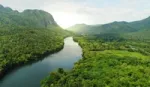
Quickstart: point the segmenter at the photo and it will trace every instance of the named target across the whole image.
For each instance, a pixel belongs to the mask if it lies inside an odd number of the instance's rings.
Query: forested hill
[[[150,29],[150,17],[147,18],[139,21],[130,22],[126,22],[124,21],[118,22],[116,21],[111,23],[99,25],[94,25],[78,24],[73,26],[69,28],[68,29],[68,30],[73,31],[77,33],[84,34],[94,34],[109,33],[128,33],[141,31],[145,29]]]
[[[127,23],[129,22],[115,22],[103,25],[93,25],[79,24],[74,26],[76,27],[71,27],[71,28],[74,32],[79,33],[74,36],[74,40],[78,42],[81,47],[83,52],[81,60],[80,60],[74,64],[74,66],[72,70],[68,72],[65,71],[61,68],[59,68],[57,72],[51,72],[50,75],[43,80],[41,82],[41,87],[149,87],[150,85],[149,81],[147,80],[150,80],[149,72],[150,72],[150,39],[150,18],[148,18],[143,20]]]
[[[12,8],[2,6],[1,4],[0,7],[0,26],[3,27],[7,27],[5,26],[9,27],[9,26],[11,27],[18,26],[16,27],[21,26],[31,27],[42,28],[46,28],[53,25],[54,26],[58,26],[51,14],[47,12],[40,10],[33,10],[27,9],[29,10],[24,10],[23,12],[19,12],[15,10],[10,9]]]
[[[6,73],[13,69],[14,68],[28,63],[32,61],[38,60],[51,53],[58,51],[63,48],[63,41],[66,36],[68,36],[69,33],[59,27],[52,16],[52,15],[44,11],[40,10],[26,10],[22,12],[15,11],[8,7],[3,7],[1,4],[0,6],[0,79]]]

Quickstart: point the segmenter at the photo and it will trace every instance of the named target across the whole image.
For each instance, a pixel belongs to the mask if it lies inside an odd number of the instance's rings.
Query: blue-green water
[[[40,87],[40,81],[44,78],[49,75],[50,72],[54,71],[58,68],[63,68],[67,70],[73,69],[72,68],[75,62],[77,62],[82,56],[82,50],[78,43],[74,42],[72,37],[67,37],[69,38],[64,39],[64,47],[60,52],[50,55],[46,57],[41,61],[39,61],[30,65],[27,65],[14,70],[8,74],[1,80],[0,81],[0,87]]]

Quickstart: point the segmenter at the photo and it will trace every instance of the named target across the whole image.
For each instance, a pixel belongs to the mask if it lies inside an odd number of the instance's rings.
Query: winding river
[[[49,75],[49,73],[58,69],[59,68],[65,68],[63,69],[68,70],[72,69],[73,66],[75,62],[77,62],[82,56],[82,50],[78,43],[74,42],[72,37],[66,37],[68,38],[64,39],[64,47],[60,52],[53,54],[50,55],[46,57],[42,60],[35,63],[30,64],[32,65],[27,65],[14,70],[8,74],[1,80],[0,81],[0,87],[40,87],[40,81],[44,78]]]

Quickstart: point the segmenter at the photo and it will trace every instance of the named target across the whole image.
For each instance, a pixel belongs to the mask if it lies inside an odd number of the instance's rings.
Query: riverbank
[[[72,71],[66,72],[55,72],[50,75],[42,81],[42,87],[104,87],[109,86],[114,87],[127,86],[131,87],[140,86],[145,87],[149,86],[149,82],[147,82],[147,79],[150,79],[149,76],[149,67],[150,55],[148,55],[143,52],[135,50],[133,50],[133,47],[137,49],[142,49],[148,52],[149,54],[149,49],[144,48],[146,47],[150,48],[149,43],[138,42],[134,41],[112,41],[110,42],[106,41],[102,41],[101,38],[97,38],[91,39],[88,37],[77,37],[76,36],[75,41],[79,42],[81,47],[83,48],[83,59],[74,64]]]
[[[40,87],[40,81],[44,78],[50,74],[48,73],[55,71],[59,68],[63,68],[65,70],[71,70],[74,65],[75,62],[79,61],[82,57],[82,50],[78,43],[74,42],[72,37],[68,37],[64,39],[64,45],[62,50],[60,51],[51,55],[47,56],[44,58],[42,58],[43,60],[32,63],[33,64],[23,66],[14,70],[10,73],[9,73],[1,80],[0,81],[0,87]]]
[[[13,64],[9,67],[6,68],[8,69],[4,69],[0,71],[0,79],[2,79],[6,74],[10,72],[16,68],[21,67],[28,64],[31,64],[37,61],[41,60],[45,57],[51,54],[56,53],[63,49],[64,45],[64,41],[63,44],[58,47],[57,49],[49,51],[46,51],[42,54],[37,54],[33,55],[29,58],[27,59],[29,59],[28,62],[20,62],[17,64]],[[36,58],[35,59],[35,57],[36,57]]]

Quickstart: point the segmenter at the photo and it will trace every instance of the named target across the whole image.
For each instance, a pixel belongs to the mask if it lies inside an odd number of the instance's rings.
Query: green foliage
[[[69,30],[79,34],[86,35],[95,35],[104,36],[104,34],[109,35],[116,34],[118,37],[118,35],[123,37],[127,39],[140,40],[146,41],[144,40],[147,39],[145,40],[149,39],[150,41],[150,35],[149,37],[150,29],[150,24],[149,26],[150,21],[150,17],[147,18],[139,21],[129,22],[114,22],[106,24],[98,25],[94,25],[78,24],[73,26],[67,29]]]
[[[95,35],[94,34],[95,38],[99,38],[105,41],[121,41],[126,40],[122,37],[120,37],[122,36],[116,33],[102,33],[100,34]]]
[[[10,69],[14,66],[22,64],[27,63],[31,60],[38,60],[40,56],[44,56],[46,54],[55,52],[63,47],[63,40],[65,36],[65,34],[63,30],[54,28],[56,29],[31,29],[15,30],[15,33],[13,33],[10,31],[5,32],[4,34],[0,36],[0,67],[1,71],[5,70],[6,71]]]
[[[63,68],[59,68],[58,70],[58,74],[59,73],[63,74],[64,72]]]
[[[127,22],[114,22],[110,23],[101,25],[84,25],[86,24],[82,25],[76,25],[69,28],[68,29],[68,30],[73,31],[77,33],[84,34],[94,34],[109,33],[125,33],[137,31],[139,29],[132,27],[134,26],[129,25],[131,24]]]
[[[2,7],[4,6],[0,5],[0,78],[5,73],[17,66],[18,66],[29,63],[29,62],[38,60],[43,57],[49,54],[57,51],[63,48],[63,41],[64,37],[68,36],[70,33],[61,29],[56,23],[53,18],[50,14],[44,11],[40,10],[25,10],[24,12],[20,13],[17,11],[11,10],[13,9],[6,7]]]
[[[143,30],[136,32],[125,34],[124,37],[128,39],[134,40],[138,40],[145,41],[150,40],[150,29],[143,29]]]
[[[47,28],[53,26],[57,27],[58,26],[56,22],[54,20],[52,16],[52,15],[47,12],[40,10],[26,10],[20,13],[20,12],[12,10],[11,8],[5,7],[4,8],[1,4],[0,9],[0,26],[1,28],[5,27],[5,28],[7,27],[8,28],[12,27],[10,28],[14,27],[12,28],[20,27],[24,27],[39,28]]]
[[[89,37],[74,37],[74,40],[78,42],[83,49],[83,58],[76,63],[75,64],[73,70],[65,74],[61,74],[61,79],[60,77],[57,81],[55,78],[55,82],[50,83],[48,81],[54,81],[51,79],[46,79],[42,80],[47,82],[49,83],[42,83],[42,87],[146,87],[150,86],[150,76],[149,78],[150,72],[150,63],[149,65],[150,57],[150,47],[149,43],[145,42],[137,41],[131,40],[133,41],[128,40],[118,41],[119,40],[108,41],[102,40],[99,38],[92,37],[88,36]],[[50,76],[46,78],[51,78],[51,74]]]
[[[41,81],[42,87],[50,87],[46,84],[51,84],[49,85],[53,87],[54,85],[55,84],[56,84],[58,80],[62,78],[62,76],[66,75],[66,72],[61,68],[59,68],[57,72],[53,72],[49,74],[51,75],[49,76],[43,80]],[[61,85],[60,85],[56,87],[61,87]]]

